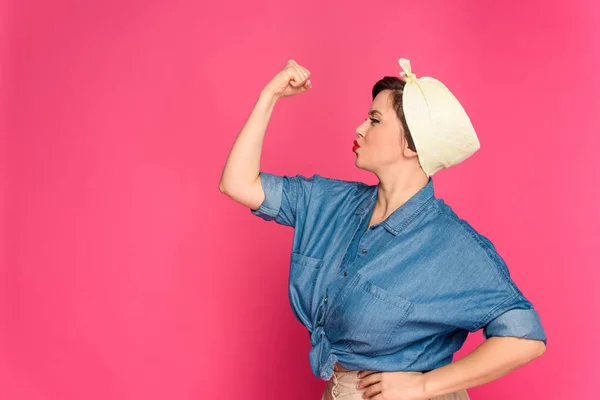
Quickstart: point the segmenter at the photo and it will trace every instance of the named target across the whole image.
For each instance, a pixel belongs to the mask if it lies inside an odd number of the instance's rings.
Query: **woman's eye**
[[[378,123],[379,121],[375,119],[371,118],[369,118],[371,121],[371,125],[375,124],[373,123]]]

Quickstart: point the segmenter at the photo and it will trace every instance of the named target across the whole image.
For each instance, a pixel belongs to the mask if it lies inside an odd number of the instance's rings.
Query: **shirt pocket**
[[[312,325],[310,321],[311,311],[315,286],[323,261],[322,259],[304,255],[292,251],[289,274],[288,285],[288,295],[291,307],[296,319],[300,321],[304,326],[310,329]]]
[[[325,324],[326,333],[332,343],[337,343],[344,351],[371,356],[393,353],[397,351],[404,341],[399,331],[409,316],[414,311],[415,304],[409,300],[388,291],[366,279],[360,273],[356,273],[351,283],[344,289]]]

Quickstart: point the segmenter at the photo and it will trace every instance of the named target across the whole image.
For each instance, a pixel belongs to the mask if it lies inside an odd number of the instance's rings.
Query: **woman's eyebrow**
[[[378,114],[382,117],[384,116],[377,110],[372,110],[367,114],[370,116],[374,116],[372,115]]]

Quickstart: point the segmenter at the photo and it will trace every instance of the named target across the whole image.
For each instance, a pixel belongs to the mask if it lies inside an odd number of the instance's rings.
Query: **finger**
[[[304,85],[306,89],[310,89],[312,86],[311,79],[310,81],[311,74],[309,70],[301,66],[302,70],[305,72],[306,76],[307,77],[305,82]]]
[[[306,68],[299,66],[300,69],[302,73],[303,79],[303,81],[307,81],[310,76],[310,74]]]
[[[301,84],[301,80],[299,72],[297,69],[294,65],[290,65],[289,72],[290,76],[290,80],[289,83],[292,87],[296,88],[300,86]]]
[[[290,65],[288,71],[289,76],[290,78],[289,83],[292,87],[297,88],[302,85],[302,83],[300,75],[298,70],[294,65]]]
[[[378,395],[382,392],[382,385],[381,383],[377,383],[375,384],[370,386],[363,392],[362,397],[365,398],[369,399],[374,397]]]
[[[299,66],[304,72],[308,78],[309,77],[310,77],[311,74],[309,70],[306,68],[302,66]]]
[[[360,376],[362,377],[360,381],[357,386],[358,389],[362,389],[369,386],[377,383],[381,380],[381,376],[377,374],[376,374],[372,371],[368,371],[371,372],[367,375],[362,375],[366,372],[362,372]]]
[[[307,79],[308,77],[307,75],[299,66],[295,65],[294,67],[297,73],[298,81],[297,79],[296,86],[302,86]]]
[[[378,372],[379,371],[360,371],[359,373],[359,377],[365,377]]]
[[[302,83],[304,83],[308,77],[308,75],[306,71],[300,66],[296,64],[294,67],[295,67],[298,72],[300,78]]]

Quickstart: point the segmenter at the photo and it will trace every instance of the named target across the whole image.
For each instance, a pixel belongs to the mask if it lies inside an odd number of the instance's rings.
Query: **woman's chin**
[[[362,168],[361,163],[358,159],[358,157],[355,161],[355,166],[360,169],[363,169],[363,166]]]

